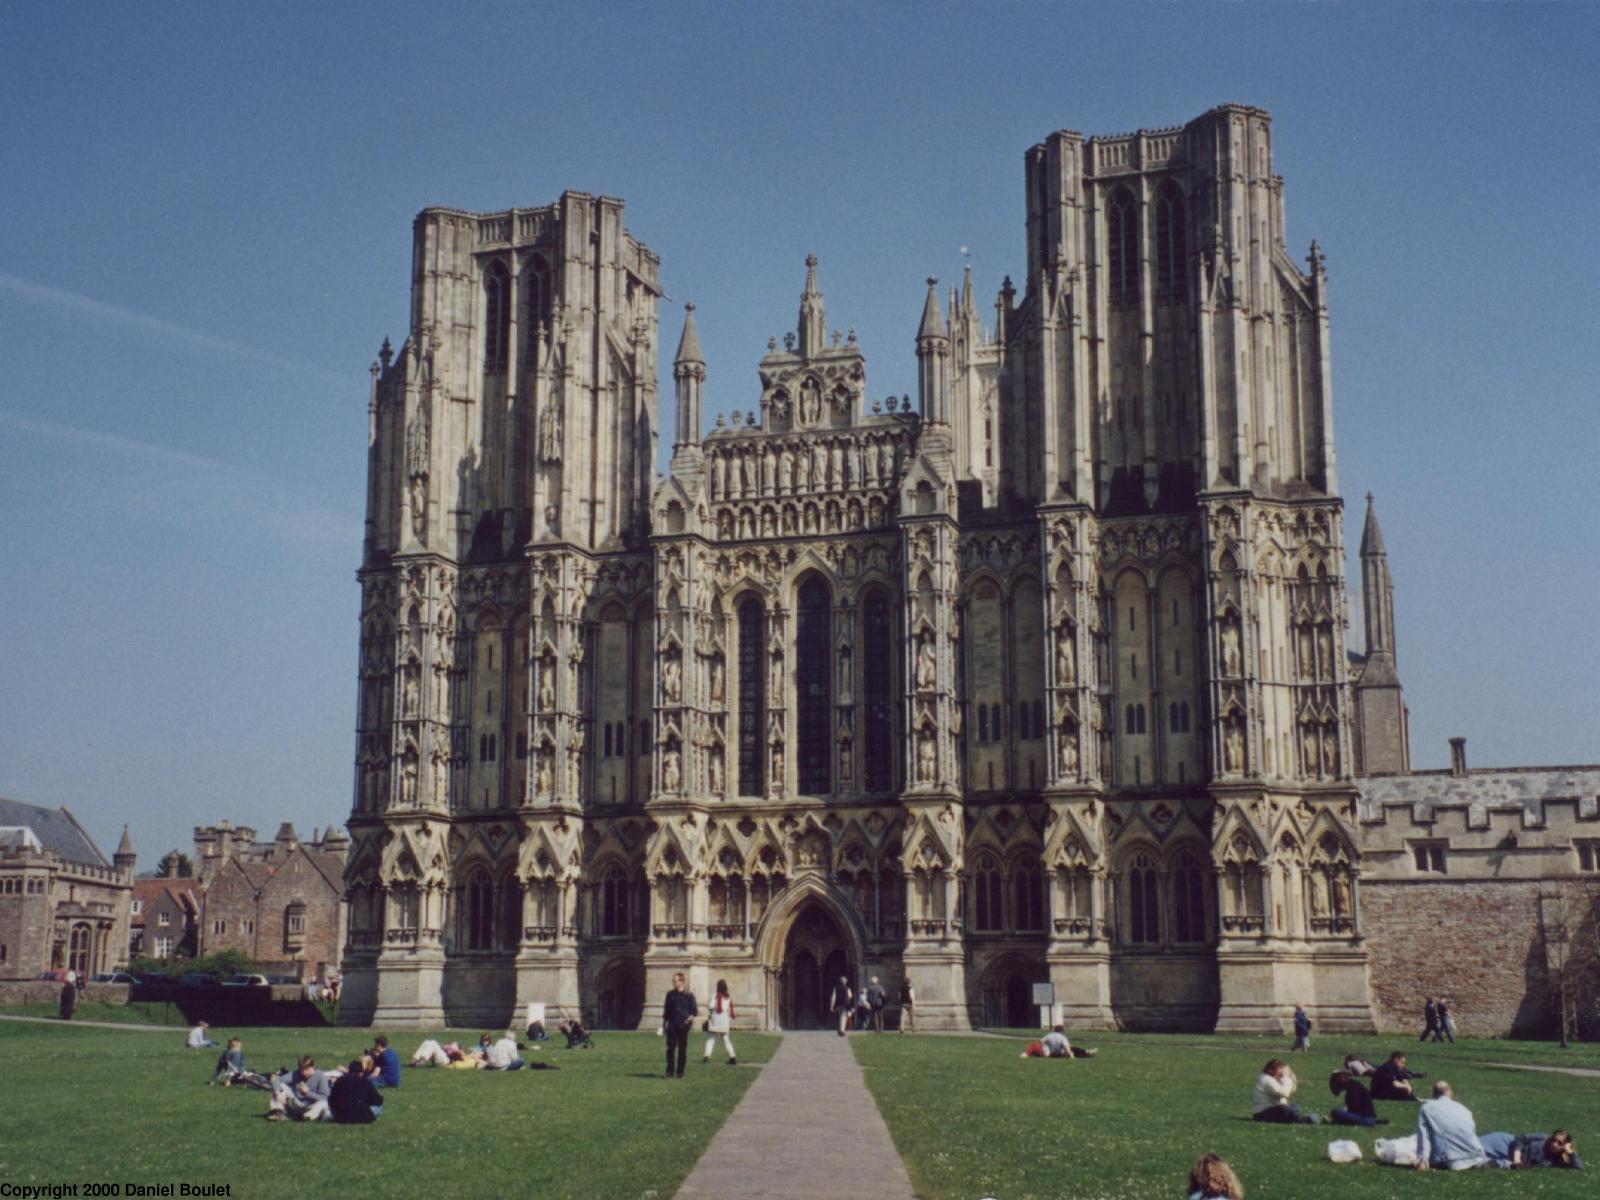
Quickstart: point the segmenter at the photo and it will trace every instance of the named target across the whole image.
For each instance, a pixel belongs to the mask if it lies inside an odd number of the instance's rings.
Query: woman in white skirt
[[[719,1034],[726,1052],[728,1065],[736,1065],[736,1056],[730,1033],[734,1010],[726,980],[718,980],[716,991],[705,1026],[708,1035],[702,1062],[709,1062]]]

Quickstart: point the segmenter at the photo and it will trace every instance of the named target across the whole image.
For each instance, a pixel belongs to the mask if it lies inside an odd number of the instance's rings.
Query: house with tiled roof
[[[129,956],[161,959],[193,957],[198,947],[199,920],[203,894],[200,881],[190,878],[139,878],[134,881],[131,907]]]
[[[67,807],[53,809],[0,797],[0,978],[31,978],[49,969],[72,969],[87,975],[111,970],[127,961],[132,884],[136,857],[126,827],[115,854],[109,860]]]

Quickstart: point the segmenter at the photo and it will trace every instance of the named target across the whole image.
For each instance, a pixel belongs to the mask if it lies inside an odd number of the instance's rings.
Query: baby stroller
[[[586,1049],[593,1048],[594,1044],[591,1033],[575,1018],[558,1023],[558,1030],[565,1035],[566,1040],[565,1049],[582,1048]]]

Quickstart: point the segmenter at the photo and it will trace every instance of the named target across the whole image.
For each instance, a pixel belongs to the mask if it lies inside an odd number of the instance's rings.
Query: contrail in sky
[[[258,347],[164,319],[141,313],[60,288],[34,282],[0,270],[0,287],[18,296],[65,308],[110,322],[137,329],[202,350],[273,365],[281,369],[312,377],[345,389],[360,383],[354,376],[348,377],[308,364],[285,358]]]

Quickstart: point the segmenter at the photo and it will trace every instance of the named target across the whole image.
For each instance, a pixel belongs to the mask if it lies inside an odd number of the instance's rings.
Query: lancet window
[[[1187,278],[1184,265],[1186,257],[1186,230],[1182,195],[1174,184],[1169,182],[1162,187],[1156,206],[1156,266],[1158,299],[1181,302],[1186,296]]]
[[[497,262],[488,267],[484,281],[484,366],[487,371],[503,370],[505,366],[510,309],[509,302],[509,280],[504,265]]]
[[[758,795],[762,792],[763,760],[762,745],[763,723],[765,614],[761,601],[750,597],[738,606],[738,643],[739,695],[738,766],[740,795]]]
[[[830,790],[830,776],[832,709],[830,690],[831,659],[830,632],[831,604],[828,586],[813,576],[801,586],[797,597],[795,674],[798,745],[798,786],[802,794],[827,794]]]
[[[1112,197],[1107,208],[1108,253],[1107,258],[1110,299],[1114,302],[1124,302],[1136,300],[1138,296],[1138,273],[1139,265],[1137,223],[1137,206],[1131,193],[1125,188],[1120,188]]]
[[[890,606],[887,595],[879,588],[867,594],[863,607],[863,677],[866,720],[864,747],[865,788],[870,792],[888,791],[892,786],[892,713],[890,691],[892,643]]]

